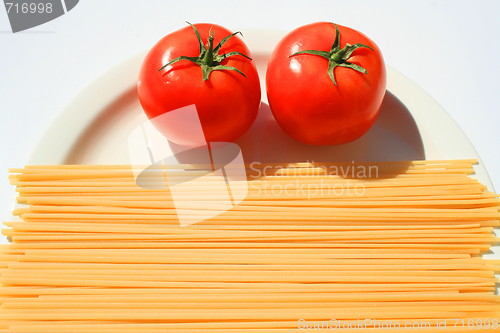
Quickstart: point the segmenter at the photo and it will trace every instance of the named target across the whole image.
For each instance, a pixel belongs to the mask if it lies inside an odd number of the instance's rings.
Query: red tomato
[[[212,24],[196,24],[181,29],[165,36],[146,55],[139,74],[138,93],[141,104],[147,116],[151,119],[184,107],[192,105],[196,107],[206,141],[231,142],[241,136],[251,125],[255,119],[260,105],[260,84],[256,68],[250,58],[249,50],[240,38],[223,27]],[[192,125],[178,118],[173,122],[161,122],[159,130],[174,142],[190,146],[199,144],[187,128]]]
[[[383,58],[377,45],[363,34],[350,28],[326,22],[320,22],[303,26],[287,34],[278,44],[272,54],[267,68],[266,81],[269,104],[275,118],[283,130],[298,141],[314,145],[327,145],[347,143],[356,139],[366,133],[376,120],[386,89],[386,73]]]

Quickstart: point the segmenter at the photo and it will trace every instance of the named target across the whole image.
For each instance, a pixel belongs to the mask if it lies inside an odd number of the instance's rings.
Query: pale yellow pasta
[[[157,190],[137,186],[134,174],[142,166],[110,165],[35,165],[11,170],[10,181],[17,189],[19,206],[12,211],[18,220],[5,222],[2,232],[12,243],[0,246],[0,332],[19,333],[180,333],[286,333],[305,328],[305,321],[346,321],[370,319],[363,328],[349,328],[350,333],[388,333],[400,330],[378,326],[377,321],[410,322],[416,326],[403,332],[464,332],[463,327],[454,325],[457,319],[481,324],[475,331],[483,333],[497,332],[500,318],[500,297],[495,293],[500,260],[482,258],[498,241],[493,229],[500,224],[500,198],[470,175],[476,160],[339,163],[273,163],[238,166],[246,168],[249,182],[236,181],[231,184],[233,190],[249,188],[247,198],[227,211],[225,187],[216,184],[220,177],[206,178],[172,194],[165,182],[165,175],[175,181],[189,180],[219,166],[176,164],[159,166],[144,175],[144,185],[161,185]],[[226,211],[187,227],[180,227],[176,208],[179,203],[190,208],[189,216],[197,218],[213,211]],[[358,167],[376,167],[377,176],[361,177],[338,170]],[[339,185],[345,192],[303,193],[304,186],[323,190]],[[313,332],[332,332],[332,328],[316,328]],[[271,189],[286,186],[288,191],[277,193]],[[361,186],[363,192],[352,192]]]

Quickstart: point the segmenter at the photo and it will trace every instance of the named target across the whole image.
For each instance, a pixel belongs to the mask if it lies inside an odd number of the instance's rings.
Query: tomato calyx
[[[160,68],[159,71],[179,61],[184,60],[190,61],[201,67],[202,71],[202,81],[208,80],[212,71],[229,70],[234,71],[245,77],[247,76],[238,69],[234,67],[220,64],[225,59],[237,55],[242,56],[252,61],[250,57],[240,52],[230,52],[223,54],[219,54],[221,47],[232,37],[238,34],[243,35],[239,31],[231,34],[223,38],[215,48],[213,47],[214,32],[210,31],[207,41],[207,45],[205,45],[196,26],[188,22],[187,23],[192,27],[199,43],[200,54],[196,57],[182,56],[175,58]]]
[[[328,60],[329,63],[328,68],[328,74],[330,78],[334,85],[338,85],[337,84],[334,73],[334,69],[337,67],[344,67],[349,68],[355,70],[364,74],[368,74],[367,70],[363,67],[348,61],[354,51],[359,48],[367,48],[373,51],[371,47],[359,43],[352,45],[348,43],[342,48],[340,48],[340,32],[336,24],[334,24],[336,31],[336,36],[331,48],[330,51],[310,50],[306,50],[297,52],[289,56],[290,57],[303,54],[314,55],[320,56]]]

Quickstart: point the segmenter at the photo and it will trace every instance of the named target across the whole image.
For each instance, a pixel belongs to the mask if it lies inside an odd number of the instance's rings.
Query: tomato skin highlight
[[[330,145],[347,143],[360,137],[368,131],[378,116],[386,88],[386,71],[382,55],[376,44],[365,35],[353,29],[338,25],[340,32],[340,48],[344,47],[346,43],[353,44],[359,43],[367,45],[373,49],[359,48],[354,51],[348,61],[363,67],[368,71],[366,75],[350,68],[336,67],[334,73],[337,85],[333,84],[328,74],[328,60],[320,56],[307,54],[290,55],[300,51],[309,50],[329,51],[335,39],[335,26],[328,22],[319,22],[300,27],[287,34],[274,49],[269,61],[266,74],[267,93],[270,107],[277,122],[286,133],[300,142],[313,145]]]
[[[244,73],[246,77],[234,71],[226,70],[212,71],[207,81],[202,81],[202,70],[200,66],[192,62],[184,60],[175,63],[159,71],[167,63],[180,56],[196,57],[200,55],[199,43],[191,26],[187,26],[165,36],[146,55],[139,73],[138,93],[141,104],[148,118],[152,119],[177,109],[192,105],[196,106],[205,138],[207,142],[232,142],[246,132],[256,118],[261,101],[260,84],[256,68],[252,61],[242,56],[233,56],[225,59],[219,64],[235,67]],[[172,124],[162,124],[162,128],[158,128],[163,134],[176,143],[188,146],[199,145],[186,128],[190,125],[179,122]],[[214,34],[214,46],[224,38],[232,33],[225,28],[214,24],[195,24],[205,45],[210,32]],[[250,51],[238,36],[232,36],[221,48],[219,54],[223,54],[236,51],[251,57]]]

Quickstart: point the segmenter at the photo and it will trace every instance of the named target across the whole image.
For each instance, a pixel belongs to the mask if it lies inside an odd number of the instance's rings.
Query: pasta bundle
[[[500,297],[495,293],[500,261],[483,257],[498,240],[493,230],[499,223],[500,198],[472,177],[474,160],[361,163],[313,163],[246,165],[248,179],[223,179],[219,176],[208,176],[203,165],[165,165],[152,168],[138,180],[136,170],[129,166],[87,165],[30,166],[11,170],[10,182],[17,187],[19,207],[13,211],[19,220],[6,222],[2,233],[12,241],[0,248],[0,332],[34,333],[117,332],[174,332],[277,333],[312,328],[321,333],[349,325],[349,332],[389,332],[396,328],[413,332],[460,332],[464,329],[498,333],[500,316]],[[245,200],[227,202],[227,191],[245,191]],[[179,210],[199,223],[183,227],[179,226]]]

